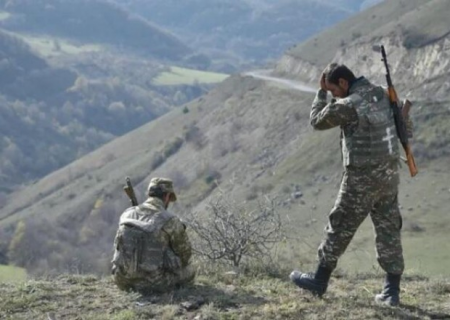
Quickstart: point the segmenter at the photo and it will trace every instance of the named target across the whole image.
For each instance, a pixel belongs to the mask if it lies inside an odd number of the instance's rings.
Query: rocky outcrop
[[[450,90],[450,35],[435,42],[419,48],[410,49],[404,48],[402,37],[385,38],[380,41],[372,42],[357,42],[338,49],[332,61],[345,64],[359,75],[363,75],[378,83],[385,84],[384,72],[384,66],[380,59],[380,53],[373,49],[375,43],[384,43],[387,53],[393,79],[397,88],[404,90],[403,94],[414,99],[428,99],[439,100],[448,98]],[[311,84],[316,84],[325,65],[315,65],[301,58],[287,54],[279,61],[274,72],[281,76],[298,79]]]

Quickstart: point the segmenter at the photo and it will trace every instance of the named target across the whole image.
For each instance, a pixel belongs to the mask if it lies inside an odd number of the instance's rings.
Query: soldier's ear
[[[170,202],[170,193],[164,193],[163,197],[163,201],[166,207],[167,209],[167,207]]]
[[[339,86],[345,90],[349,90],[347,89],[349,88],[348,81],[342,78],[341,78],[337,81],[339,81]]]

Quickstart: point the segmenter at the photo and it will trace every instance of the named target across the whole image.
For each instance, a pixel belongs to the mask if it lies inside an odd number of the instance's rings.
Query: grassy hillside
[[[28,45],[16,37],[0,30],[0,53],[2,76],[0,79],[1,88],[0,93],[5,94],[20,99],[25,99],[41,98],[44,96],[55,95],[60,93],[75,82],[76,75],[69,70],[59,69],[50,66],[46,61],[35,54]]]
[[[222,80],[223,75],[177,68],[178,73],[163,73],[171,67],[165,67],[156,51],[163,47],[168,51],[159,53],[168,59],[181,65],[188,63],[195,64],[209,63],[207,58],[194,54],[171,35],[167,34],[140,18],[134,17],[110,2],[100,1],[0,1],[0,8],[4,9],[0,25],[9,30],[0,29],[0,71],[0,100],[1,132],[0,143],[0,208],[3,204],[3,199],[8,193],[69,163],[117,136],[121,135],[159,116],[173,107],[187,102],[209,90],[212,84]],[[140,55],[135,53],[149,45],[153,54]],[[131,41],[136,38],[142,45],[139,50]],[[159,75],[161,84],[154,80]]]
[[[12,15],[1,23],[2,27],[10,30],[45,35],[50,35],[78,40],[87,43],[94,43],[106,44],[126,50],[134,50],[144,54],[163,59],[178,60],[191,53],[190,49],[173,35],[160,29],[141,18],[135,16],[107,1],[100,1],[84,0],[80,1],[72,0],[68,1],[29,0],[25,1],[0,1],[0,8]]]
[[[450,319],[450,307],[448,303],[450,288],[447,282],[411,276],[407,277],[402,293],[403,305],[398,308],[385,308],[377,306],[373,303],[373,296],[380,291],[380,277],[365,275],[333,278],[328,295],[323,299],[314,298],[298,290],[284,279],[272,278],[264,275],[244,276],[233,279],[227,279],[223,276],[209,277],[200,276],[194,285],[168,294],[143,297],[136,294],[119,292],[109,279],[90,276],[60,276],[50,281],[32,280],[18,284],[0,284],[0,317],[7,319],[53,318],[60,319],[106,319],[110,320],[141,319],[290,319],[408,319],[412,320],[439,319]]]
[[[403,305],[399,308],[379,308],[371,301],[382,285],[382,272],[376,262],[371,221],[365,221],[338,266],[328,295],[323,299],[315,299],[298,290],[285,279],[292,268],[310,269],[314,267],[316,252],[328,214],[334,203],[342,172],[339,148],[339,129],[316,133],[309,125],[309,112],[313,95],[244,76],[232,76],[200,98],[128,133],[113,120],[126,122],[125,104],[138,106],[147,100],[146,90],[155,86],[146,75],[150,72],[164,72],[145,61],[129,61],[133,58],[94,52],[80,54],[75,57],[58,56],[52,61],[75,66],[81,75],[67,93],[72,101],[82,101],[87,108],[66,108],[65,114],[52,114],[61,124],[72,119],[96,120],[95,127],[114,127],[124,134],[94,151],[5,197],[0,197],[0,258],[25,268],[28,274],[50,277],[55,273],[94,273],[100,276],[60,276],[50,281],[32,280],[15,284],[0,284],[0,318],[23,319],[56,315],[57,319],[85,318],[92,319],[444,319],[450,318],[450,295],[448,262],[450,258],[448,204],[450,200],[448,161],[450,146],[450,135],[447,118],[450,114],[450,99],[436,101],[423,98],[414,100],[412,115],[415,126],[413,146],[419,171],[418,177],[410,178],[405,165],[402,169],[402,181],[399,197],[403,219],[403,241],[406,264],[406,275],[402,291]],[[99,278],[109,273],[112,245],[119,215],[129,204],[122,188],[125,176],[130,176],[141,202],[150,177],[165,176],[174,180],[179,200],[172,209],[183,216],[193,211],[208,215],[206,204],[216,196],[219,190],[251,209],[265,195],[272,196],[285,224],[284,234],[288,238],[277,246],[273,253],[276,262],[268,266],[245,265],[240,276],[225,275],[220,267],[212,271],[198,263],[199,276],[194,286],[165,295],[142,297],[117,291],[108,278]],[[13,119],[22,119],[17,128],[32,128],[34,119],[47,119],[39,114],[43,104],[36,104],[34,109],[4,99],[4,112],[15,112],[2,120],[1,129]],[[445,51],[423,43],[420,48],[400,49],[403,58],[430,54],[427,63],[438,65],[440,77],[428,80],[445,84]],[[404,19],[415,11],[408,2],[392,0],[375,7],[375,21],[381,12],[389,18],[388,7]],[[6,139],[3,143],[10,161],[1,163],[7,167],[26,159],[30,166],[35,164]],[[306,61],[323,63],[329,55],[307,50]],[[386,36],[391,29],[376,23],[368,37]],[[442,37],[441,21],[420,31],[435,30],[428,40]],[[431,0],[421,3],[426,17],[433,3],[443,11],[445,2]],[[81,126],[68,126],[64,133],[78,137],[86,130]],[[45,145],[32,145],[32,138],[24,146],[53,151]],[[300,58],[312,43],[308,42],[296,52]],[[200,302],[196,310],[187,310],[188,301]],[[91,143],[96,135],[91,131],[81,142]],[[346,55],[362,68],[361,57]],[[106,105],[111,114],[121,117],[106,116],[101,111]],[[72,150],[69,143],[59,141],[56,145]],[[347,25],[351,33],[340,32],[345,38],[357,30]],[[192,71],[171,69],[186,75],[192,76]],[[430,90],[426,81],[421,90]],[[324,49],[328,43],[317,40]],[[364,50],[373,44],[366,40]],[[38,136],[31,129],[27,136]],[[396,34],[386,40],[397,41]],[[363,12],[359,19],[370,18]],[[358,49],[356,38],[352,48]],[[414,90],[415,82],[407,90]],[[164,107],[164,100],[156,105]]]
[[[313,264],[316,248],[321,238],[327,214],[333,205],[341,175],[338,136],[338,129],[327,132],[313,132],[308,123],[312,95],[295,91],[246,77],[231,77],[205,96],[187,105],[184,111],[176,109],[161,118],[117,139],[88,155],[11,196],[0,212],[0,224],[4,231],[3,239],[8,242],[17,235],[17,223],[22,220],[27,231],[14,252],[19,253],[32,248],[26,261],[21,254],[13,256],[25,266],[38,273],[49,267],[64,271],[73,259],[83,271],[107,272],[110,259],[111,245],[118,217],[129,203],[121,190],[125,176],[130,176],[141,201],[150,177],[161,175],[174,179],[180,200],[174,208],[175,212],[199,211],[214,194],[217,182],[222,190],[248,202],[248,206],[264,194],[268,193],[276,197],[280,211],[298,238],[283,249],[279,259],[289,264]],[[415,107],[422,112],[415,114],[417,141],[414,145],[421,175],[411,180],[404,168],[400,199],[405,222],[404,241],[407,270],[430,275],[436,274],[449,275],[445,263],[450,251],[444,240],[440,246],[432,246],[436,239],[445,239],[450,224],[447,205],[450,195],[446,171],[441,168],[446,159],[449,141],[434,124],[449,112],[447,103],[433,106],[440,112],[433,115],[428,109],[429,101],[417,101]],[[373,233],[367,220],[339,266],[349,271],[378,269],[373,248]],[[294,199],[291,194],[299,188],[303,194],[302,199]],[[58,226],[46,232],[45,237],[39,236],[48,224]],[[433,146],[440,146],[441,152],[429,153]],[[37,246],[43,250],[32,251]]]
[[[403,37],[403,45],[407,48],[418,48],[437,40],[450,33],[450,26],[446,21],[446,17],[450,9],[450,3],[445,0],[393,0],[384,2],[348,19],[325,31],[290,49],[287,54],[317,65],[323,65],[329,62],[335,55],[337,50],[357,41],[366,42],[374,42],[384,36],[393,36],[397,35]]]
[[[84,71],[80,68],[70,68],[67,63],[53,64],[44,59],[29,45],[15,35],[0,31],[0,52],[2,75],[0,79],[0,134],[0,152],[2,160],[0,162],[0,194],[13,190],[23,183],[43,176],[104,143],[158,116],[169,109],[173,96],[168,98],[145,85],[145,90],[139,82],[150,82],[158,72],[158,68],[139,79],[114,79],[111,73],[103,73],[101,79],[93,79],[92,73],[77,74],[75,70]],[[90,69],[96,65],[94,61],[85,57],[84,62],[89,61]],[[119,59],[115,57],[108,60],[113,65],[120,65],[112,61]],[[128,73],[135,71],[128,63]],[[106,62],[107,56],[103,55],[102,62]],[[29,37],[30,42],[36,38]]]
[[[37,52],[42,56],[46,58],[68,54],[71,55],[75,55],[87,52],[97,52],[103,50],[101,44],[77,43],[66,38],[62,38],[46,36],[42,36],[26,34],[21,34],[15,33],[15,35],[21,38],[28,44]]]
[[[4,11],[0,11],[0,20],[5,20],[9,18],[10,16],[10,14],[9,13]]]
[[[0,162],[0,198],[24,183],[28,183],[53,171],[94,149],[115,137],[123,134],[161,115],[174,106],[183,104],[202,94],[210,88],[210,82],[220,81],[223,75],[184,69],[178,74],[169,73],[166,79],[163,72],[169,68],[154,59],[144,59],[136,55],[122,54],[107,47],[81,43],[67,38],[8,32],[0,30],[0,56],[1,60],[0,95],[0,152],[2,160]],[[163,86],[154,83],[154,79],[161,74],[170,86]],[[193,83],[197,77],[198,82]]]
[[[12,266],[4,265],[0,265],[0,283],[21,282],[23,282],[27,280],[27,273],[25,269]]]
[[[270,104],[266,105],[258,121],[266,121],[263,114],[268,114],[279,101],[270,95],[281,90],[276,88],[267,89],[250,78],[243,81],[230,79],[212,93],[188,106],[188,112],[185,113],[178,109],[162,117],[160,121],[151,123],[101,148],[87,157],[79,160],[65,168],[54,173],[32,186],[10,198],[1,211],[2,223],[12,236],[15,222],[33,217],[31,225],[50,218],[61,225],[40,244],[44,249],[52,237],[59,238],[62,232],[68,236],[56,250],[63,256],[68,246],[75,246],[72,257],[61,257],[53,262],[64,266],[64,260],[79,257],[78,253],[91,255],[96,249],[106,253],[110,250],[110,241],[115,231],[115,220],[127,204],[121,189],[124,177],[130,174],[142,200],[142,191],[150,175],[158,174],[172,176],[181,189],[181,181],[185,181],[184,190],[191,190],[179,196],[184,207],[193,206],[206,196],[213,186],[208,177],[218,171],[222,171],[224,176],[241,167],[241,163],[247,163],[250,157],[257,157],[260,152],[260,146],[253,146],[251,154],[242,152],[252,145],[256,135],[260,136],[266,132],[258,130],[259,125],[255,118],[246,113],[245,121],[249,121],[249,128],[238,120],[228,121],[228,114],[247,112],[245,105],[257,110],[261,96],[270,100]],[[85,257],[83,262],[103,271],[110,257],[106,255],[99,260],[92,257]],[[276,133],[270,129],[285,122],[284,117],[285,110],[278,110],[277,121],[268,124],[268,134]],[[291,108],[302,94],[286,92],[282,95]],[[263,169],[256,161],[253,168],[250,172],[257,173]],[[96,201],[100,199],[104,205],[100,208],[95,208]],[[257,88],[256,93],[248,95],[248,89]],[[37,256],[35,262],[43,259],[48,262],[47,258]],[[29,241],[36,242],[32,231]],[[275,143],[267,138],[267,147]],[[246,98],[242,101],[237,100],[240,95]],[[265,160],[272,161],[268,153]],[[294,121],[290,130],[296,129]],[[223,172],[228,163],[231,167]],[[227,152],[231,156],[236,159],[226,157]],[[220,142],[214,142],[218,139],[226,139]],[[250,128],[254,133],[250,134]]]

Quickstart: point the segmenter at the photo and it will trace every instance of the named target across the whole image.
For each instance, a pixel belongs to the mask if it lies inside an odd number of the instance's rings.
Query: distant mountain
[[[140,15],[176,33],[186,42],[213,56],[217,60],[260,63],[277,57],[289,47],[327,27],[350,16],[355,10],[347,6],[339,6],[330,1],[296,0],[266,1],[256,0],[252,1],[232,0],[192,0],[188,1],[180,0],[115,0],[115,2]]]
[[[450,2],[446,0],[392,0],[386,1],[342,22],[307,40],[288,50],[277,66],[277,73],[285,76],[299,78],[305,81],[316,83],[319,76],[325,66],[332,61],[343,62],[360,74],[365,75],[380,83],[385,83],[384,74],[384,66],[380,60],[380,53],[374,49],[374,45],[385,44],[394,80],[398,87],[405,90],[402,94],[421,99],[448,99],[450,85],[448,81],[448,76],[450,72],[450,25],[447,18],[450,11]]]
[[[46,61],[36,55],[27,44],[18,38],[8,34],[0,30],[0,93],[19,99],[31,99],[35,98],[39,99],[58,94],[62,92],[74,83],[77,75],[75,73],[68,70],[53,68],[48,65]]]
[[[41,177],[69,163],[117,136],[121,135],[167,112],[175,103],[175,97],[179,100],[191,98],[188,91],[180,87],[160,89],[152,84],[153,78],[165,69],[161,65],[134,57],[104,52],[62,56],[50,63],[39,55],[18,36],[0,30],[0,201],[7,194],[21,185]],[[201,93],[200,89],[193,88],[195,96]]]
[[[9,30],[25,32],[36,34],[44,34],[76,39],[83,42],[102,43],[125,49],[130,49],[165,60],[179,60],[192,53],[192,50],[173,35],[126,11],[107,1],[99,0],[0,0],[0,9],[12,14],[9,18],[1,22],[1,26]]]
[[[0,207],[3,197],[24,184],[32,182],[69,163],[109,141],[158,117],[174,107],[185,103],[207,91],[212,86],[201,82],[203,77],[212,83],[211,74],[184,69],[172,69],[173,64],[206,68],[210,62],[209,58],[195,53],[172,35],[129,13],[115,4],[106,1],[66,0],[0,1],[1,20],[0,24],[9,30],[0,29],[0,158]],[[181,79],[176,85],[164,86],[156,82],[158,75],[161,83],[172,83],[175,78]],[[179,75],[171,70],[181,70]]]

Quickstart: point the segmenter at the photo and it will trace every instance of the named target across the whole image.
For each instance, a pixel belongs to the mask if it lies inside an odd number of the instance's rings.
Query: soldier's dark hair
[[[337,85],[339,84],[339,79],[343,79],[348,81],[350,85],[356,78],[354,74],[348,67],[343,64],[332,63],[327,66],[327,67],[324,73],[325,73],[325,77],[328,82]]]
[[[153,197],[158,198],[162,200],[163,200],[166,194],[166,192],[163,192],[163,191],[160,187],[156,186],[152,186],[149,190],[148,195],[149,197]]]

